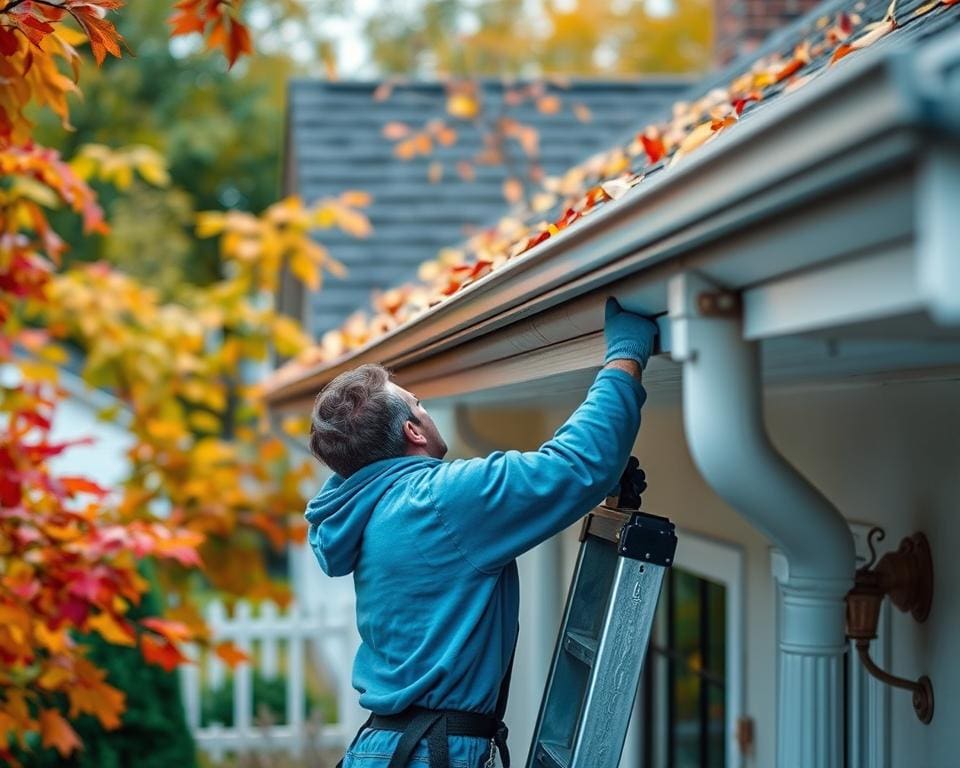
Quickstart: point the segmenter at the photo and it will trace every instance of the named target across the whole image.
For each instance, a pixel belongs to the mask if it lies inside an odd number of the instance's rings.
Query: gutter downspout
[[[843,765],[844,717],[843,707],[844,597],[854,580],[854,548],[851,534],[839,511],[775,449],[769,440],[763,418],[758,344],[743,339],[739,301],[711,306],[708,298],[724,294],[697,274],[684,273],[672,278],[668,286],[672,357],[683,365],[683,407],[686,436],[694,461],[708,484],[782,551],[786,563],[779,574],[778,609],[781,621],[778,654],[777,729],[777,768],[835,768]]]

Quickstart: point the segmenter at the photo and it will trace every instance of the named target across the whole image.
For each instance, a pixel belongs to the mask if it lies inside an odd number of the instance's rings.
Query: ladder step
[[[570,764],[571,750],[563,745],[549,742],[540,742],[537,746],[535,764],[544,768],[567,768]]]
[[[564,648],[570,655],[587,665],[592,666],[596,657],[597,644],[597,640],[586,634],[570,630],[566,633],[564,641]]]

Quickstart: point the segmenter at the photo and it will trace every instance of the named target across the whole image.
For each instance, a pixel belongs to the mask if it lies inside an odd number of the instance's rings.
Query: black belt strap
[[[500,755],[503,768],[510,768],[510,757],[507,745],[508,730],[503,721],[506,708],[516,649],[516,640],[514,650],[501,683],[494,715],[454,710],[434,710],[417,707],[411,707],[395,715],[371,715],[357,733],[347,750],[350,751],[366,728],[402,732],[401,736],[387,768],[405,768],[421,740],[426,738],[429,756],[429,768],[449,768],[448,735],[471,736],[492,739]],[[344,759],[340,760],[335,768],[342,768]]]

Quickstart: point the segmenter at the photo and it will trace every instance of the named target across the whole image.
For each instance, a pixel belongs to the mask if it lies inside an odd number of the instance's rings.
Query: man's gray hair
[[[377,460],[402,456],[406,453],[407,445],[403,433],[403,425],[408,420],[420,423],[402,397],[387,386],[390,374],[382,365],[366,364],[339,375],[318,393],[311,416],[310,450],[317,458],[340,476],[348,477],[362,467]]]

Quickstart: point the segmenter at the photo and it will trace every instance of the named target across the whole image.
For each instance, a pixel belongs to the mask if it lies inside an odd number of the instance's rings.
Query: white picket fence
[[[363,718],[350,683],[351,662],[358,642],[351,605],[319,606],[305,612],[294,603],[283,613],[273,603],[262,603],[255,614],[249,603],[239,602],[230,617],[221,602],[208,605],[206,616],[215,642],[230,640],[251,657],[252,663],[240,663],[233,671],[233,721],[231,725],[201,722],[201,700],[204,683],[208,692],[221,686],[227,680],[227,665],[213,653],[200,654],[196,647],[187,648],[187,655],[195,662],[180,666],[180,680],[187,721],[198,747],[216,761],[229,752],[241,753],[280,750],[299,755],[308,747],[315,749],[341,748],[349,742]],[[254,664],[267,679],[283,673],[286,683],[286,721],[268,725],[255,722],[253,680]],[[335,691],[338,717],[336,723],[307,722],[305,676],[308,661],[317,664]]]

